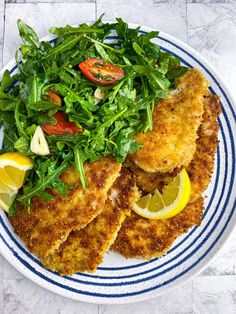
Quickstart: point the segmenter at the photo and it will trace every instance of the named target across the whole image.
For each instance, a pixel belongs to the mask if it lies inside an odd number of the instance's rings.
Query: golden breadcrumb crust
[[[45,201],[37,197],[33,198],[31,211],[29,214],[26,208],[22,208],[22,206],[18,205],[16,215],[9,218],[15,232],[24,242],[29,250],[40,258],[44,258],[55,251],[67,238],[71,231],[85,227],[91,221],[101,212],[104,206],[108,191],[118,176],[122,165],[118,163],[112,158],[103,158],[98,161],[85,164],[85,172],[89,188],[85,189],[82,188],[77,172],[70,166],[62,176],[62,180],[67,183],[76,186],[71,191],[70,189],[65,197],[54,191],[50,191],[54,196],[53,201]]]
[[[151,220],[142,217],[133,212],[129,217],[127,217],[119,232],[115,242],[112,247],[113,250],[120,253],[127,258],[140,258],[149,260],[154,257],[159,257],[163,255],[173,243],[176,238],[184,233],[191,227],[200,224],[202,219],[203,205],[203,198],[200,198],[193,203],[187,205],[184,210],[172,218],[160,220]]]
[[[186,208],[176,216],[169,219],[155,221],[146,219],[134,213],[126,219],[113,246],[113,250],[118,251],[127,258],[136,257],[147,259],[160,256],[164,254],[172,244],[176,238],[193,226],[200,224],[202,218],[203,204],[203,199],[201,195],[209,184],[211,176],[213,171],[215,154],[218,142],[218,125],[217,118],[221,111],[220,103],[218,97],[208,93],[204,97],[204,109],[203,120],[198,131],[198,138],[196,142],[196,150],[192,160],[186,169],[189,175],[191,183],[191,192],[190,201]],[[138,185],[145,193],[152,193],[157,189],[162,190],[163,186],[168,183],[176,175],[179,170],[177,169],[172,173],[148,173],[139,168],[129,160],[126,164],[134,174]]]
[[[202,120],[203,110],[203,97],[207,90],[208,84],[202,73],[196,69],[192,69],[187,71],[185,75],[181,77],[178,83],[178,89],[176,93],[172,93],[166,100],[161,100],[159,104],[155,106],[153,113],[153,130],[146,133],[139,133],[135,135],[136,141],[144,146],[131,156],[134,163],[147,172],[160,172],[164,173],[173,171],[176,167],[187,166],[192,159],[195,152],[196,147],[197,131]]]
[[[84,228],[77,231],[72,231],[66,241],[61,245],[57,251],[43,260],[44,266],[54,271],[58,271],[62,275],[71,275],[76,272],[81,271],[93,272],[97,269],[98,265],[102,262],[104,254],[108,251],[111,245],[115,240],[118,232],[125,218],[131,212],[133,205],[139,197],[139,193],[136,186],[132,173],[126,169],[122,169],[121,173],[113,185],[110,190],[104,207],[100,215],[98,216]]]
[[[214,162],[216,150],[218,143],[218,125],[217,118],[221,112],[221,108],[219,100],[217,96],[208,93],[204,98],[204,110],[203,119],[198,131],[198,138],[196,141],[196,150],[192,160],[186,169],[189,175],[191,182],[191,201],[197,200],[207,187],[210,181],[214,166]],[[157,189],[161,191],[164,185],[168,184],[177,174],[182,169],[177,168],[171,173],[148,173],[138,167],[128,158],[125,165],[134,173],[137,184],[145,193],[152,193]]]
[[[217,118],[221,112],[221,108],[220,103],[218,97],[209,93],[204,99],[204,111],[203,120],[198,132],[197,147],[196,151],[194,155],[193,159],[186,169],[189,175],[191,183],[191,201],[193,201],[200,197],[207,187],[208,186],[213,172],[214,166],[215,155],[218,143],[218,131],[219,127],[218,125]]]

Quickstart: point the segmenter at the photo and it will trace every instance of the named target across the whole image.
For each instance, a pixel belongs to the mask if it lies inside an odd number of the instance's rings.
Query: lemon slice
[[[0,206],[6,211],[8,211],[17,193],[19,188],[23,185],[27,171],[32,169],[33,165],[31,159],[21,154],[16,152],[6,153],[0,156]]]
[[[153,195],[149,194],[141,198],[137,202],[134,207],[134,211],[138,214],[146,218],[153,219],[164,219],[172,217],[176,215],[181,211],[182,211],[187,204],[189,200],[191,190],[191,186],[188,174],[184,168],[169,184],[164,187],[162,195],[157,189]]]

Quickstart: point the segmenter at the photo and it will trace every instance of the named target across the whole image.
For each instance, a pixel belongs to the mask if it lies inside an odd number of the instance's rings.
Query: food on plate
[[[102,59],[95,58],[91,58],[79,64],[79,67],[82,73],[91,81],[96,84],[101,85],[113,85],[115,84],[123,78],[125,77],[125,74],[122,68],[119,67],[111,64],[107,62]]]
[[[32,161],[27,157],[19,153],[15,152],[11,152],[0,155],[0,205],[7,213],[12,204],[18,192],[19,188],[21,188],[25,180],[28,171],[30,171],[33,167]]]
[[[44,200],[39,196],[32,199],[30,213],[28,208],[19,204],[15,215],[10,217],[10,221],[16,234],[22,239],[30,251],[39,257],[44,258],[53,253],[67,238],[71,231],[80,229],[84,227],[100,214],[106,201],[108,191],[118,176],[121,168],[121,164],[116,162],[112,157],[103,157],[98,161],[85,164],[85,172],[89,185],[89,189],[83,189],[80,182],[77,172],[70,166],[61,176],[62,181],[66,184],[74,187],[68,191],[67,196],[62,196],[55,190],[47,191],[48,195],[53,195],[53,200]]]
[[[55,135],[70,134],[74,134],[82,131],[82,128],[77,127],[75,123],[76,122],[70,122],[65,120],[68,120],[68,116],[63,112],[59,111],[53,115],[53,117],[56,121],[56,123],[54,124],[46,124],[42,125],[44,132],[50,135]]]
[[[204,109],[203,120],[198,131],[198,138],[196,142],[196,150],[192,160],[186,169],[189,175],[191,183],[191,191],[189,204],[185,208],[185,209],[175,216],[171,218],[156,221],[144,218],[134,213],[126,219],[113,246],[113,250],[117,251],[126,257],[140,257],[148,259],[160,256],[164,254],[172,244],[176,238],[193,226],[201,224],[202,212],[204,208],[202,194],[209,184],[214,165],[214,161],[218,140],[218,125],[217,118],[221,111],[219,100],[217,96],[208,93],[204,98]],[[131,163],[129,163],[138,184],[142,190],[149,193],[153,193],[157,189],[161,191],[174,178],[168,173],[166,175],[162,173],[146,173],[142,170],[137,170],[137,167]]]
[[[7,212],[14,231],[21,239],[29,250],[39,258],[44,266],[63,275],[70,275],[79,271],[94,272],[103,260],[104,255],[111,249],[125,256],[147,259],[162,256],[177,238],[190,228],[201,223],[204,203],[202,194],[208,186],[214,167],[214,159],[218,141],[218,117],[221,109],[218,97],[209,92],[209,84],[201,70],[184,67],[177,57],[160,49],[153,41],[159,32],[139,33],[139,28],[132,29],[119,17],[114,24],[104,23],[100,17],[94,24],[51,28],[50,32],[56,36],[51,42],[41,41],[32,28],[19,19],[17,23],[23,43],[16,55],[18,73],[12,76],[7,69],[3,75],[0,88],[0,123],[4,128],[3,146],[0,153],[0,205]],[[116,41],[108,37],[114,30],[118,36]]]
[[[178,214],[188,204],[190,196],[191,186],[188,174],[184,168],[179,174],[175,176],[173,180],[171,180],[169,184],[166,184],[163,188],[161,193],[157,188],[153,194],[148,194],[140,198],[136,203],[133,208],[134,211],[141,216],[150,219],[164,219],[172,217]]]
[[[191,187],[190,200],[192,201],[198,198],[202,194],[209,184],[214,166],[215,153],[218,143],[218,131],[219,127],[217,119],[221,112],[220,102],[218,97],[208,92],[204,97],[203,101],[204,105],[204,112],[202,121],[197,133],[196,150],[193,158],[186,169],[191,181]],[[153,173],[146,172],[133,163],[131,159],[127,157],[126,165],[131,169],[135,176],[136,181],[141,190],[146,193],[153,193],[157,188],[160,192],[166,184],[167,186],[179,172],[181,170],[177,168],[172,172],[164,173],[157,172]]]
[[[40,41],[33,29],[19,19],[17,23],[23,43],[16,55],[19,73],[11,76],[9,70],[5,71],[2,79],[0,97],[0,121],[5,130],[4,145],[2,152],[17,151],[31,158],[34,165],[33,170],[27,178],[21,191],[17,196],[9,211],[10,215],[14,215],[18,202],[29,207],[33,197],[39,194],[43,195],[46,189],[56,187],[64,191],[69,188],[60,183],[60,175],[70,164],[74,164],[75,168],[79,175],[83,188],[87,188],[87,180],[85,176],[84,167],[84,162],[93,162],[105,156],[111,155],[115,157],[116,161],[123,163],[129,153],[133,153],[140,148],[140,144],[135,140],[134,135],[138,132],[152,130],[152,113],[154,106],[161,98],[166,98],[170,90],[175,88],[176,80],[189,70],[180,64],[179,59],[166,52],[161,51],[151,40],[157,36],[159,32],[152,32],[148,34],[139,34],[138,29],[134,30],[129,29],[127,24],[120,18],[115,24],[104,23],[100,17],[93,25],[83,24],[77,27],[67,26],[60,28],[50,28],[51,33],[57,36],[53,41],[49,42]],[[107,37],[115,29],[119,38],[117,42],[106,43]],[[32,138],[40,127],[45,134],[35,136],[38,142],[31,143]],[[50,180],[55,169],[59,175]],[[42,185],[41,177],[48,177]]]
[[[221,112],[221,108],[218,96],[208,93],[204,98],[204,109],[203,120],[198,131],[198,138],[196,142],[197,149],[192,160],[186,169],[189,175],[191,182],[191,201],[196,200],[205,190],[208,186],[213,172],[214,166],[215,155],[218,143],[218,131],[219,127],[217,119]]]
[[[154,108],[153,115],[153,129],[147,133],[139,133],[134,136],[137,142],[144,146],[131,156],[132,159],[139,167],[147,172],[170,172],[178,167],[185,167],[189,164],[193,157],[196,147],[197,132],[202,120],[203,110],[203,97],[207,90],[208,83],[201,72],[196,69],[192,69],[179,79],[177,89],[175,93],[169,95],[167,99],[160,101],[159,105]]]
[[[124,220],[130,213],[134,204],[139,197],[139,192],[132,174],[128,169],[122,169],[119,176],[111,187],[105,204],[100,215],[99,215],[89,224],[84,228],[71,232],[66,241],[52,254],[43,260],[44,266],[63,275],[71,275],[76,272],[81,271],[86,271],[90,272],[95,271],[103,259],[103,257],[115,240],[118,232]]]
[[[114,251],[118,252],[127,258],[141,258],[149,260],[154,257],[159,257],[165,254],[176,238],[184,233],[190,228],[201,223],[204,206],[202,196],[193,203],[190,203],[177,215],[171,218],[159,220],[151,220],[142,217],[133,212],[124,222],[112,247]]]

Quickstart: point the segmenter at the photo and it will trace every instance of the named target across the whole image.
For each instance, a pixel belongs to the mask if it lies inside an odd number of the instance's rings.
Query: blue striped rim
[[[234,208],[236,207],[236,201],[235,201],[231,212],[226,222],[226,223],[222,229],[220,234],[218,235],[216,239],[204,254],[195,262],[181,273],[170,279],[162,283],[150,288],[130,293],[120,294],[109,294],[91,293],[86,291],[80,290],[66,286],[55,281],[38,272],[15,252],[14,253],[14,254],[19,261],[30,270],[41,278],[46,280],[48,282],[57,286],[78,294],[87,295],[95,297],[110,298],[114,298],[127,297],[141,294],[149,292],[155,290],[168,284],[181,277],[190,270],[202,260],[210,251],[218,241],[226,228],[234,212]],[[0,237],[9,250],[13,250],[12,249],[1,235],[0,236]]]
[[[141,293],[147,292],[152,290],[154,290],[150,288],[140,291],[139,291],[132,293],[121,294],[113,295],[107,295],[103,294],[101,295],[97,293],[95,294],[91,294],[91,295],[99,297],[99,296],[108,297],[126,297],[131,295],[135,295]],[[22,261],[25,266],[29,266],[28,268],[32,269],[32,270],[43,278],[45,276],[36,271],[36,270],[23,259],[21,257],[17,256],[18,259]],[[220,221],[224,211],[222,211],[214,226],[209,232],[207,238],[212,234],[212,229],[213,231]],[[193,255],[191,254],[196,252],[201,245],[205,242],[204,239],[193,252],[187,256],[186,256],[184,260],[187,260],[187,258]],[[163,274],[169,270],[165,270],[160,274],[149,277],[150,278],[145,278],[145,282],[148,279],[152,279],[157,277]],[[66,290],[77,291],[81,294],[81,291],[73,288],[67,287],[66,286]],[[57,283],[52,280],[46,277],[48,279],[49,279],[48,281],[58,285],[59,286],[64,286],[58,283]],[[181,264],[183,263],[180,260],[177,264],[171,267],[172,269]],[[231,178],[231,183],[232,185],[234,175],[234,172]],[[83,294],[89,295],[88,294],[88,292],[83,291],[82,295]],[[106,284],[106,286],[114,286],[114,284]],[[162,284],[155,287],[157,288],[164,285],[165,283]],[[135,282],[129,282],[128,284],[134,283],[138,283],[137,281]],[[166,283],[166,284],[170,282],[170,280],[169,279]],[[234,209],[230,212],[233,214]],[[93,283],[87,283],[87,284],[91,285]],[[225,204],[228,203],[226,199]],[[140,282],[144,281],[143,280],[143,279],[139,281]],[[96,285],[102,285],[97,283],[96,283]],[[222,196],[224,192],[225,191],[222,191]],[[227,223],[227,225],[229,220],[228,218]],[[233,167],[233,172],[235,171]],[[4,240],[4,241],[6,245],[6,241]],[[19,255],[15,252],[16,254],[14,255]],[[218,204],[221,201],[219,200]],[[224,136],[224,140],[225,142],[225,138]],[[222,234],[222,233],[223,232],[219,233]],[[217,241],[213,242],[216,243],[216,242]],[[179,277],[179,276],[180,275],[176,276]],[[122,283],[118,284],[121,285],[121,284]],[[231,219],[231,214],[230,217]]]
[[[141,275],[142,274],[148,273],[153,271],[154,270],[159,269],[173,261],[176,258],[172,258],[172,259],[164,263],[156,268],[140,273],[134,275],[124,276],[112,276],[114,277],[108,276],[95,276],[82,273],[78,273],[80,276],[93,278],[106,279],[115,279],[113,278],[120,279],[129,278]],[[12,239],[19,248],[30,258],[35,261],[38,265],[42,265],[39,260],[34,257],[26,250],[13,238]],[[156,261],[158,259],[153,259],[152,261],[148,262],[141,263],[137,265],[134,265],[126,267],[119,267],[114,269],[117,270],[122,268],[123,269],[133,268],[138,266],[142,266],[148,263],[152,263]],[[208,207],[204,214],[204,216],[211,206],[218,184],[218,180],[216,180],[213,193],[212,194]],[[168,252],[169,254],[172,250],[173,251],[187,240],[188,238],[197,228],[194,228],[182,241]],[[177,256],[180,256],[186,252],[186,250],[184,250]],[[104,269],[108,270],[112,270],[115,268],[105,268],[104,266]],[[217,164],[217,177],[218,175],[218,171],[220,167]],[[77,281],[81,283],[82,282],[77,279],[73,279],[73,281]],[[66,277],[70,280],[72,280],[71,277]],[[212,221],[213,217],[211,217],[210,222]],[[218,160],[219,162],[220,158],[218,155]],[[12,233],[8,232],[9,236],[11,236],[10,234]],[[192,246],[193,242],[189,247],[188,248]],[[10,72],[12,73],[13,69]],[[100,267],[101,271],[102,267]]]
[[[118,268],[110,267],[98,267],[98,270],[108,270],[115,271],[127,269],[130,269],[143,266],[149,264],[149,265],[157,260],[157,258],[155,258],[148,262],[144,262],[134,265],[123,267],[116,267]],[[182,241],[172,248],[167,252],[169,254],[174,251],[181,245],[185,242],[186,242],[189,237],[194,233],[197,228],[196,226],[192,231],[190,231],[187,235]],[[122,276],[118,277],[116,276],[112,277],[108,276],[95,276],[83,273],[76,273],[81,276],[86,277],[109,279],[114,278],[129,278],[130,276]],[[208,207],[204,212],[204,216],[206,215],[209,209],[214,198],[214,195],[218,185],[218,180],[216,180],[214,188],[214,192],[212,194]],[[192,66],[184,60],[179,56],[175,54],[180,60],[181,58],[181,62],[190,67]],[[37,264],[41,265],[40,261],[34,257],[32,258]],[[24,250],[25,255],[26,253],[29,257],[31,256],[21,245],[21,250]],[[160,48],[170,53],[172,52],[167,49],[166,49],[162,47]],[[159,266],[161,267],[158,268],[160,268],[169,263],[169,261]],[[108,39],[115,39],[118,37],[110,36],[112,37],[108,37]],[[131,275],[131,277],[139,276],[141,274],[139,273],[134,275]],[[18,67],[16,66],[9,72],[11,73]],[[19,248],[18,241],[17,243],[15,242]],[[217,169],[219,169],[219,166],[217,166]],[[218,173],[217,171],[217,175],[218,177]],[[53,42],[54,40],[50,41]],[[185,251],[181,252],[184,253]],[[218,160],[220,159],[219,157]]]
[[[221,237],[222,233],[225,229],[228,224],[229,220],[231,217],[234,211],[234,208],[232,208],[232,210],[230,214],[230,216],[227,221],[227,222],[223,228],[221,233],[218,235],[217,240]],[[219,87],[226,98],[227,101],[232,112],[232,107],[227,97],[222,89],[219,85],[217,81],[213,78]],[[200,259],[193,264],[195,265],[200,261],[202,257],[206,255],[211,248],[212,247],[216,244],[217,241],[215,240],[213,244],[211,246]],[[136,294],[143,293],[149,291],[154,289],[152,288],[157,288],[157,286],[141,291],[140,291],[136,293],[130,293],[132,294],[130,295]],[[173,279],[171,279],[171,281],[177,278],[178,277],[182,276],[187,270],[186,271],[181,274],[180,274]],[[170,281],[169,279],[166,283],[162,283],[161,286],[165,284],[170,283]],[[231,185],[233,181],[233,175],[231,178]],[[231,139],[232,140],[232,134],[230,131]],[[232,147],[234,147],[234,143],[232,142]],[[227,200],[226,199],[225,204],[228,200],[228,197]],[[222,210],[221,216],[222,216],[223,212]],[[233,171],[234,173],[234,169],[235,170],[233,166]],[[191,269],[193,266],[194,265],[191,265]],[[125,295],[128,296],[131,294],[129,294]],[[221,217],[219,217],[219,222]],[[184,51],[183,49],[179,48],[180,49]],[[234,167],[234,163],[233,161],[233,165]],[[229,192],[228,195],[226,196],[229,196]],[[188,271],[190,268],[189,266]],[[234,116],[234,112],[231,113],[233,113]],[[102,296],[104,296],[103,294]],[[111,297],[110,295],[109,297]],[[235,119],[235,116],[234,117]],[[87,295],[87,292],[86,293]]]
[[[105,283],[89,282],[80,280],[70,277],[64,277],[66,278],[70,281],[77,282],[82,284],[98,286],[119,286],[133,284],[137,284],[143,281],[143,279],[139,279],[135,281],[124,282],[114,283]],[[177,258],[181,257],[181,255],[187,252],[189,248],[191,248],[192,244],[193,243],[189,244],[186,248],[173,258],[160,266],[155,267],[150,270],[139,273],[139,275],[146,274],[153,271],[157,270],[173,261]],[[177,265],[174,265],[159,273],[149,277],[145,277],[145,281],[158,277],[164,274],[173,269]],[[209,223],[208,223],[202,231],[194,241],[195,243],[204,234],[205,230],[207,230]],[[224,187],[221,193],[218,203],[219,204],[224,194],[226,178],[226,175],[224,178]],[[188,257],[192,255],[192,253],[190,253],[183,259],[178,263],[181,264],[183,262],[188,259]],[[15,243],[18,244],[17,243],[12,236],[10,232],[8,232],[8,234]],[[210,222],[211,222],[216,214],[215,210],[211,217]],[[201,241],[201,244],[196,248],[200,248],[205,239]],[[227,148],[225,144],[226,154],[226,159],[227,157]],[[125,278],[135,277],[131,275],[132,276],[125,276]],[[106,279],[115,279],[110,277],[106,277]],[[226,143],[224,135],[223,136],[224,143]],[[4,222],[2,222],[5,228],[7,228]],[[227,166],[228,168],[228,163],[226,161],[226,168]],[[28,256],[31,257],[31,254],[27,253]],[[220,162],[220,158],[218,158],[219,162]],[[194,253],[196,250],[198,249],[194,249]],[[227,168],[226,169],[226,174],[227,172]],[[121,277],[118,278],[121,279]],[[220,168],[220,163],[219,165]]]

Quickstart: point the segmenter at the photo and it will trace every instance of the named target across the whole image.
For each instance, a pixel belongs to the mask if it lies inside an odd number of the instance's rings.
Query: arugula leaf
[[[14,142],[14,149],[23,154],[26,155],[32,154],[29,149],[30,143],[29,144],[29,139],[27,138],[24,135],[20,137]]]
[[[82,24],[77,27],[73,27],[69,25],[67,25],[66,27],[62,27],[58,28],[56,27],[52,27],[48,30],[53,34],[58,35],[65,37],[73,35],[88,33],[103,33],[102,29],[96,28],[98,27],[89,26],[85,23],[83,24]]]
[[[101,17],[91,25],[83,24],[76,27],[69,26],[51,28],[50,31],[57,36],[53,42],[41,42],[33,29],[19,19],[17,23],[23,43],[16,54],[16,60],[20,74],[11,76],[8,70],[4,72],[0,88],[0,124],[5,128],[4,147],[0,152],[17,151],[31,157],[34,163],[34,169],[28,176],[20,195],[16,199],[10,210],[11,215],[15,213],[16,201],[22,202],[25,206],[30,207],[32,197],[36,195],[46,200],[52,200],[50,189],[54,189],[64,196],[71,187],[65,184],[60,179],[60,175],[72,162],[79,175],[83,189],[88,186],[84,169],[84,162],[94,162],[103,156],[112,155],[120,162],[124,162],[128,154],[133,153],[142,146],[134,140],[134,135],[138,132],[146,132],[152,129],[152,111],[161,98],[166,98],[170,90],[175,88],[176,80],[188,70],[182,66],[179,59],[172,55],[161,50],[152,40],[158,36],[158,32],[154,31],[147,34],[139,34],[139,27],[135,29],[129,29],[128,24],[119,17],[114,24],[104,23]],[[30,142],[37,125],[52,124],[57,123],[54,115],[58,110],[66,113],[68,121],[75,123],[82,131],[75,134],[45,135],[51,152],[50,156],[38,156],[30,151]],[[101,58],[122,68],[126,76],[114,86],[98,86],[87,79],[79,69],[78,64],[90,58]],[[47,100],[47,93],[51,89],[62,98],[62,103],[59,107]],[[104,91],[105,96],[98,104],[95,100],[94,95],[97,86]],[[119,40],[107,43],[106,38],[115,29]]]
[[[19,75],[18,74],[11,76],[10,77],[10,73],[9,70],[6,70],[3,74],[3,75],[0,87],[0,92],[4,93],[7,89],[11,87],[15,81],[19,78]]]
[[[0,125],[3,126],[4,130],[3,147],[0,152],[1,152],[1,154],[6,152],[10,152],[14,150],[14,143],[17,139],[18,138],[17,129],[15,125],[15,121],[14,116],[11,111],[1,111],[0,109]]]
[[[170,82],[169,81],[162,73],[157,70],[155,71],[151,71],[153,72],[148,73],[149,81],[150,79],[150,84],[155,88],[163,90],[168,90],[169,86],[170,86]]]
[[[28,105],[28,109],[34,108],[33,107],[34,104],[41,101],[42,91],[43,85],[44,87],[45,82],[44,78],[40,75],[37,75],[36,73],[32,73],[34,74],[29,78],[27,78],[24,84],[25,85],[21,85],[22,87],[20,91],[21,99]]]
[[[85,189],[88,185],[86,179],[84,168],[83,164],[85,160],[84,155],[81,151],[78,146],[75,146],[74,149],[75,163],[75,167],[80,177],[81,183],[83,188]]]
[[[17,21],[18,31],[19,29],[19,34],[24,43],[28,45],[32,45],[36,47],[37,48],[39,48],[39,40],[37,35],[33,29],[29,26],[19,19]]]
[[[43,112],[44,111],[49,111],[51,109],[55,109],[55,104],[52,103],[52,102],[44,100],[38,100],[40,101],[35,100],[38,102],[36,102],[29,108],[35,111]],[[40,99],[39,97],[38,99]]]
[[[20,109],[21,103],[19,100],[16,104],[14,112],[15,123],[19,134],[21,135],[19,136],[25,136],[27,138],[28,136],[26,132],[27,125],[26,116],[20,112]]]
[[[7,93],[5,93],[1,91],[0,92],[0,110],[5,111],[14,111],[15,106],[17,101],[17,99],[11,95]]]
[[[112,63],[112,61],[109,56],[106,52],[104,48],[100,45],[97,43],[95,43],[95,47],[98,53],[101,57],[103,59],[108,62]]]
[[[64,41],[64,42],[52,49],[50,51],[46,56],[46,59],[50,58],[55,55],[66,51],[67,50],[72,48],[73,47],[81,40],[82,36],[78,36],[76,37],[70,38]]]
[[[60,184],[59,181],[60,181],[59,176],[67,169],[68,165],[71,160],[72,156],[71,154],[68,154],[64,159],[60,165],[58,167],[58,161],[57,159],[53,161],[49,159],[43,163],[41,162],[38,169],[37,168],[35,169],[39,177],[36,184],[33,188],[30,186],[25,186],[23,195],[18,195],[17,200],[21,202],[26,206],[30,206],[30,201],[33,196],[40,195],[45,189],[50,187],[54,184]]]

